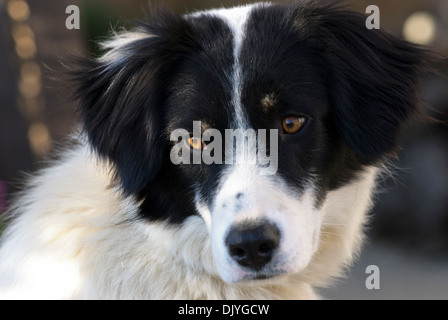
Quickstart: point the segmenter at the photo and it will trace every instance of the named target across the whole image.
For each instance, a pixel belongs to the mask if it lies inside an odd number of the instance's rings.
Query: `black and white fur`
[[[0,252],[0,298],[209,299],[305,299],[318,298],[313,288],[324,285],[348,266],[360,248],[366,215],[371,205],[376,177],[387,155],[394,152],[401,125],[417,110],[419,69],[424,65],[425,51],[378,30],[367,30],[363,15],[317,1],[303,1],[289,5],[261,3],[236,8],[212,10],[181,16],[162,10],[130,31],[119,33],[103,45],[106,53],[98,59],[82,60],[74,75],[77,81],[83,127],[74,144],[56,161],[33,178],[11,210],[13,219],[2,240]],[[175,165],[170,162],[170,132],[178,127],[191,131],[193,121],[201,121],[204,128],[227,129],[279,129],[278,173],[270,176],[260,175],[260,167],[241,157],[231,165]],[[276,242],[266,263],[254,265],[241,263],[229,249],[229,234],[236,229],[242,239],[259,236],[266,229],[274,230]],[[308,122],[298,134],[282,133],[281,120],[288,115],[307,116]]]

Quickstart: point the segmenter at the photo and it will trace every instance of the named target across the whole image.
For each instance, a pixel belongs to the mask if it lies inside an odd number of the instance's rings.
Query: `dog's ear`
[[[84,132],[88,135],[89,142],[100,156],[110,161],[114,165],[116,182],[121,183],[125,195],[141,191],[155,176],[161,167],[164,157],[165,140],[163,134],[165,91],[171,76],[182,54],[188,50],[187,45],[192,42],[187,40],[189,30],[187,22],[181,17],[168,11],[159,11],[156,17],[152,17],[151,22],[140,22],[133,31],[119,34],[103,44],[106,53],[98,59],[87,59],[78,61],[78,69],[72,74],[78,84],[76,95],[80,102],[79,106]]]
[[[317,45],[327,61],[328,73],[328,83],[335,125],[346,144],[361,157],[370,161],[374,161],[395,150],[397,137],[403,122],[418,110],[419,102],[419,77],[422,70],[426,69],[428,60],[434,58],[429,51],[376,29],[370,30],[366,27],[367,16],[330,5],[312,8],[303,8],[314,22],[314,28],[308,35]]]

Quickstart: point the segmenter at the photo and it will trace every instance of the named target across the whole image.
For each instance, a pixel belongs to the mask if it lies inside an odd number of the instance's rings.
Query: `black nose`
[[[258,271],[263,268],[266,264],[270,262],[275,251],[278,248],[280,240],[280,233],[278,228],[274,225],[270,223],[264,223],[256,225],[245,223],[232,227],[226,238],[226,243],[230,256],[242,266],[250,268]]]

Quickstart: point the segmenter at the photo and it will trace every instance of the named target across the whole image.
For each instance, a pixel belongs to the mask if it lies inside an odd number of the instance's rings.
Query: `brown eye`
[[[292,134],[299,132],[302,127],[303,127],[307,120],[307,118],[305,117],[287,116],[289,117],[284,118],[282,122],[282,126],[285,133]]]
[[[190,137],[188,140],[190,147],[196,150],[200,150],[204,148],[205,146],[205,144],[202,139],[194,137]]]

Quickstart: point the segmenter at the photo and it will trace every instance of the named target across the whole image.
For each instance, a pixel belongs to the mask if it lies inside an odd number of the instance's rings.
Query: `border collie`
[[[82,126],[60,158],[33,178],[10,210],[12,220],[2,239],[0,254],[0,298],[142,299],[318,299],[315,288],[325,285],[349,265],[359,250],[377,176],[388,156],[396,150],[397,137],[404,122],[418,110],[418,75],[426,64],[426,50],[377,30],[368,30],[365,25],[366,17],[336,5],[314,1],[302,1],[287,5],[261,3],[227,9],[211,10],[180,16],[161,8],[150,18],[135,25],[132,30],[119,33],[103,44],[104,54],[96,59],[79,59],[72,75],[76,82]],[[260,174],[265,165],[250,161],[244,152],[230,162],[174,164],[169,155],[178,143],[185,143],[178,153],[188,152],[188,157],[205,152],[217,138],[206,139],[204,133],[211,128],[225,136],[225,130],[275,130],[278,139],[266,139],[265,151],[278,157],[274,174]],[[182,141],[169,138],[175,129],[182,129],[190,135]],[[193,134],[194,121],[200,122],[200,135]],[[226,143],[222,156],[238,146]]]

